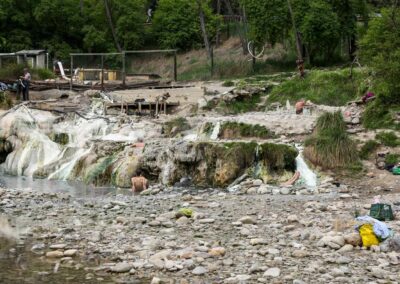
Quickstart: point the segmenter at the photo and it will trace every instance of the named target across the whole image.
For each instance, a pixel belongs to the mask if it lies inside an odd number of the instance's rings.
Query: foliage
[[[361,159],[367,160],[373,152],[377,150],[377,149],[380,145],[377,141],[373,140],[368,140],[362,147],[360,150],[360,154],[359,155]]]
[[[223,82],[222,86],[227,87],[232,87],[236,84],[232,81],[230,80],[226,80],[228,81]]]
[[[400,162],[400,155],[396,154],[389,154],[387,155],[386,155],[385,159],[385,163],[388,165],[395,165]]]
[[[377,84],[379,84],[379,91],[378,95],[381,103],[385,105],[394,104],[400,105],[400,80],[399,82],[400,74],[400,8],[395,8],[390,10],[386,9],[382,10],[382,17],[376,17],[371,22],[367,33],[364,38],[360,41],[360,53],[361,59],[372,67],[376,73]]]
[[[363,123],[365,127],[374,129],[385,128],[400,129],[400,125],[395,123],[395,119],[396,113],[400,111],[400,80],[399,82],[400,73],[400,8],[383,9],[380,17],[375,17],[371,22],[368,30],[365,36],[360,42],[360,55],[362,62],[372,67],[374,71],[374,82],[377,99],[368,105],[363,117]]]
[[[273,135],[265,126],[242,123],[234,122],[226,122],[222,124],[221,131],[222,135],[224,139],[251,138],[260,138],[264,139],[271,138]]]
[[[331,169],[335,170],[342,169],[347,169],[359,164],[359,158],[355,143],[350,138],[347,132],[346,124],[340,111],[333,113],[325,113],[318,118],[316,127],[312,136],[306,140],[305,145],[304,156],[314,164],[320,166],[324,169]]]
[[[177,48],[185,50],[202,46],[203,41],[201,32],[197,2],[194,0],[159,0],[158,7],[154,16],[153,25],[154,36],[158,39],[158,43],[161,48]],[[218,18],[218,17],[213,14],[208,4],[202,6],[206,22],[206,28],[211,38],[215,34]]]
[[[266,41],[273,45],[277,42],[282,39],[283,34],[289,23],[288,8],[285,1],[279,0],[262,1],[256,0],[241,0],[241,4],[245,7],[250,29],[250,38],[255,41],[259,45],[263,45]]]
[[[367,75],[365,70],[359,69],[353,70],[353,76],[350,78],[350,69],[343,69],[339,70],[314,70],[309,72],[303,80],[297,76],[288,80],[273,88],[268,99],[268,102],[279,102],[285,104],[288,99],[292,104],[303,98],[317,104],[321,104],[335,106],[341,106],[361,95],[363,91],[358,88],[362,86],[361,83]]]
[[[11,52],[26,49],[42,48],[46,49],[55,57],[61,60],[68,60],[70,52],[75,51],[102,52],[115,51],[111,31],[106,16],[104,1],[90,0],[42,0],[32,1],[4,0],[0,3],[0,38],[8,39],[0,45],[0,52]],[[121,46],[126,50],[138,48],[142,45],[144,36],[142,29],[145,20],[146,0],[108,0],[117,36]]]
[[[8,109],[12,107],[13,103],[9,95],[5,92],[0,91],[0,109]]]
[[[333,10],[331,5],[326,0],[312,0],[306,15],[304,15],[300,28],[305,43],[307,44],[309,52],[311,56],[320,55],[325,55],[325,58],[331,57],[340,39],[340,26],[337,14]]]
[[[190,129],[190,127],[189,123],[187,119],[182,117],[179,117],[175,119],[169,121],[164,124],[164,133],[169,137],[174,137],[180,133],[182,132]]]
[[[0,77],[1,79],[14,80],[18,80],[16,79],[23,75],[23,71],[25,67],[25,65],[19,64],[12,64],[0,69]],[[55,76],[52,71],[46,69],[38,68],[32,68],[34,69],[29,69],[30,74],[31,73],[33,81],[34,80],[42,80],[54,78]]]
[[[376,139],[380,141],[383,145],[390,147],[395,147],[400,146],[400,138],[393,132],[382,132],[376,135]]]
[[[381,102],[381,100],[378,95],[378,97],[376,100],[368,104],[367,108],[363,114],[362,120],[364,127],[371,129],[378,129],[382,128],[391,129],[395,129],[400,130],[400,124],[395,124],[395,118],[396,114],[400,111],[400,106],[392,105],[387,105]]]

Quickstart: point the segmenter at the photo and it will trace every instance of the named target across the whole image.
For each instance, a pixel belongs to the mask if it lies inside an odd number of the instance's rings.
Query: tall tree
[[[300,33],[298,29],[296,24],[294,15],[292,7],[290,0],[287,0],[288,7],[292,23],[292,27],[295,35],[296,46],[297,56],[298,60],[303,60],[303,46]]]
[[[197,0],[198,9],[200,24],[203,37],[204,43],[207,53],[208,57],[211,58],[212,54],[212,52],[208,36],[206,27],[204,11],[203,10],[203,6],[201,2],[203,0]]]
[[[116,49],[120,52],[122,51],[122,49],[118,40],[116,32],[114,26],[113,22],[112,15],[108,2],[108,0],[104,0],[104,6],[106,13],[109,26],[110,29],[113,37]]]

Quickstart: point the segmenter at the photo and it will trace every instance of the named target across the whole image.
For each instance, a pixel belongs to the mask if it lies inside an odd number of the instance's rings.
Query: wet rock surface
[[[16,261],[18,257],[18,246],[24,246],[39,260],[52,263],[51,269],[41,269],[42,283],[59,272],[72,267],[76,273],[76,283],[250,283],[397,283],[400,273],[398,268],[400,253],[380,246],[370,250],[358,248],[359,240],[354,234],[353,221],[354,206],[359,206],[362,215],[368,212],[362,205],[370,203],[372,197],[355,188],[351,188],[352,202],[341,199],[339,189],[333,190],[330,194],[310,195],[255,194],[231,193],[217,189],[197,190],[163,188],[158,194],[133,196],[123,195],[107,196],[96,198],[75,198],[64,194],[42,193],[26,190],[1,189],[0,213],[8,219],[15,236],[7,248],[7,258]],[[384,198],[393,202],[400,201],[400,193],[388,193]],[[181,208],[190,208],[193,212],[191,218],[178,213]],[[386,222],[396,232],[400,232],[400,221]],[[4,245],[0,250],[4,254]],[[400,208],[394,206],[395,212]]]

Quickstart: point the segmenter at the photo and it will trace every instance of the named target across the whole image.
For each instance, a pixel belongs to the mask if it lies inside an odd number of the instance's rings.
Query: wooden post
[[[176,82],[178,81],[177,74],[177,53],[175,49],[174,54],[174,81]]]
[[[70,89],[72,92],[73,84],[73,57],[71,54],[71,58],[70,71]]]
[[[101,90],[104,91],[104,55],[101,55]]]
[[[142,111],[142,106],[141,102],[138,103],[139,107],[139,113],[143,112]]]
[[[159,103],[157,99],[156,104],[156,113],[155,111],[157,117],[159,110]]]
[[[126,84],[126,60],[125,62],[126,58],[126,55],[125,50],[122,55],[122,65],[123,63],[122,69],[123,67],[122,74],[122,84],[125,88]]]

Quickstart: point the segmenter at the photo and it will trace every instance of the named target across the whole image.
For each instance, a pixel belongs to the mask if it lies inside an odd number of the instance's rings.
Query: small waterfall
[[[55,179],[58,180],[67,180],[70,176],[74,168],[76,163],[83,157],[88,154],[89,154],[92,148],[90,148],[86,150],[84,149],[79,149],[73,156],[71,160],[61,165],[59,169],[49,175],[48,179],[51,180]]]
[[[217,140],[219,137],[221,127],[221,123],[218,121],[215,125],[212,133],[210,137],[211,140]]]
[[[260,150],[261,148],[259,144],[257,144],[255,152],[255,156],[254,173],[254,178],[259,178],[259,177],[261,173],[261,169],[260,156]]]
[[[303,148],[298,145],[296,145],[296,147],[299,151],[299,155],[296,159],[296,165],[297,169],[300,173],[300,179],[302,183],[309,187],[316,187],[317,185],[317,176],[308,166],[305,161],[303,157]]]

